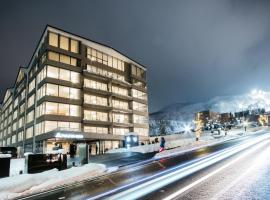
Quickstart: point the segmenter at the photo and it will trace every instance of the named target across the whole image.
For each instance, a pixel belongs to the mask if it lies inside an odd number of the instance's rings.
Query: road
[[[264,164],[264,155],[270,161],[270,159],[266,155],[266,151],[270,152],[269,147],[269,139],[264,137],[269,137],[269,133],[260,132],[254,135],[227,141],[226,142],[203,148],[177,156],[164,158],[157,160],[150,160],[124,167],[119,171],[90,180],[64,187],[57,188],[56,190],[48,191],[24,198],[22,199],[114,199],[165,199],[163,198],[172,199],[227,199],[231,194],[233,199],[237,195],[241,195],[238,191],[243,191],[242,196],[247,195],[246,190],[250,191],[251,186],[257,176],[254,176],[260,169],[264,169],[261,175],[268,172],[269,167],[265,167],[268,163]],[[238,184],[246,181],[245,177],[251,175],[249,186],[245,184]],[[261,165],[257,165],[259,159]],[[231,193],[233,188],[235,194]],[[263,186],[267,185],[268,183],[262,184]],[[252,173],[254,169],[256,173]],[[268,195],[264,193],[261,195]]]
[[[143,197],[142,199],[162,199],[169,200],[173,199],[198,200],[211,200],[217,199],[221,200],[247,199],[270,199],[270,140],[268,139],[255,145],[254,147],[240,153],[222,161],[203,169],[184,178],[167,185],[156,190]]]

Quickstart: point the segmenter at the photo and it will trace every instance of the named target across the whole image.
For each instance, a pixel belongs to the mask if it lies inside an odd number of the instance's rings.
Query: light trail
[[[163,199],[164,200],[171,200],[175,198],[180,195],[186,191],[199,184],[208,179],[216,174],[232,165],[250,154],[263,146],[268,143],[270,142],[268,141],[264,141],[256,146],[256,148],[252,148],[252,149],[246,152],[240,156],[233,160],[221,167],[201,178],[186,186],[182,188],[176,192],[170,195]],[[242,176],[241,178],[243,178]]]
[[[124,186],[107,192],[89,199],[95,199],[106,196],[111,195],[108,199],[118,199],[116,200],[123,199],[127,200],[130,199],[137,199],[161,188],[167,185],[198,171],[202,169],[229,157],[252,146],[261,142],[269,138],[268,134],[267,136],[262,136],[250,141],[243,144],[237,145],[233,147],[211,155],[201,159],[197,159],[196,162],[192,161],[185,164],[159,173],[142,180]],[[193,183],[194,184],[200,184],[197,182]],[[204,180],[203,178],[200,182]],[[174,195],[179,195],[178,193]],[[192,185],[188,186],[191,187]]]

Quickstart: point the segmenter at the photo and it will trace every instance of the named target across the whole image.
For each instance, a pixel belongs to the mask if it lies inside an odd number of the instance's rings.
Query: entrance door
[[[93,142],[89,143],[89,155],[97,155],[101,153],[100,150],[100,142],[98,141]]]

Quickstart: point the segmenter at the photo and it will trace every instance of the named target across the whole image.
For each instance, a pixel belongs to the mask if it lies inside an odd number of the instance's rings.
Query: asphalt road
[[[223,143],[203,148],[177,156],[159,159],[160,160],[150,160],[140,163],[126,166],[116,172],[93,179],[67,186],[58,188],[52,191],[48,191],[24,198],[25,199],[100,199],[105,199],[140,184],[148,181],[152,179],[160,173],[168,174],[172,173],[167,170],[174,170],[175,167],[189,166],[191,161],[191,163],[221,151],[246,142],[247,141],[251,141],[255,138],[263,134],[264,133],[258,133],[251,136],[243,137],[239,139],[230,140]],[[231,157],[208,167],[173,183],[160,189],[158,189],[142,197],[145,199],[161,199],[168,196],[183,187],[190,184],[194,180],[206,174],[215,169],[214,167],[223,166],[222,162],[227,162],[235,156],[231,156]],[[216,180],[213,180],[208,186],[202,187],[198,190],[196,190],[192,193],[183,193],[175,198],[192,199],[203,199],[203,196],[196,191],[199,191],[207,193],[211,191],[216,194],[216,190],[212,190],[210,186],[216,186]],[[226,174],[223,176],[217,176],[219,182],[225,178],[218,178],[219,177],[227,177]],[[223,171],[230,175],[229,168]],[[221,188],[227,186],[223,184]],[[222,191],[217,186],[218,191]],[[234,165],[239,169],[238,165]],[[209,199],[207,195],[205,199]],[[204,184],[211,179],[208,179]]]
[[[254,146],[254,149],[249,149],[250,152],[244,151],[220,162],[197,172],[180,180],[176,181],[145,196],[140,199],[162,199],[169,200],[173,199],[196,200],[216,200],[214,199],[223,200],[232,200],[239,199],[243,200],[248,199],[261,199],[263,200],[270,199],[270,141],[268,138],[267,140]]]

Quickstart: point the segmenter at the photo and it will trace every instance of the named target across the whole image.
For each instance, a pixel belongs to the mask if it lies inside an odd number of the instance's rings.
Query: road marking
[[[231,161],[223,166],[212,172],[201,178],[186,186],[182,188],[176,192],[170,195],[163,199],[164,200],[171,200],[175,198],[180,195],[186,191],[199,184],[213,176],[221,171],[237,162],[241,159],[242,159],[251,153],[255,151],[260,148],[267,143],[269,143],[269,141],[264,141],[252,149]]]

